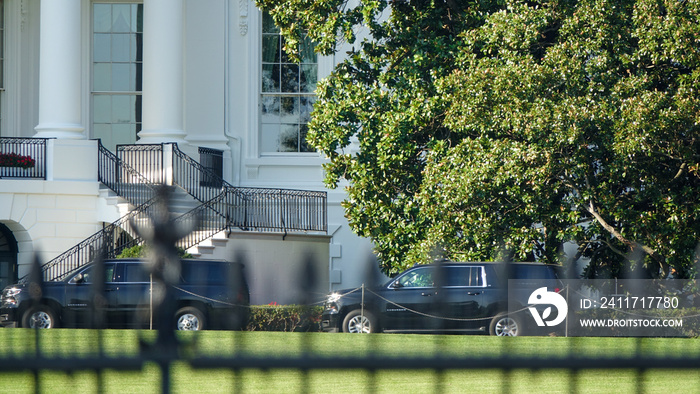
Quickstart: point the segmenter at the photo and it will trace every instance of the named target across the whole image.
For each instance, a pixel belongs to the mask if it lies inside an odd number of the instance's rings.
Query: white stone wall
[[[325,236],[321,236],[272,233],[268,234],[240,232],[234,232],[229,237],[228,250],[231,254],[231,260],[244,262],[250,290],[252,305],[266,305],[271,303],[284,304],[296,304],[309,301],[317,303],[322,302],[328,291],[328,259],[329,239]],[[313,276],[314,287],[303,287],[304,282],[311,280],[309,276]]]
[[[55,140],[47,140],[47,180],[35,180],[3,179],[0,184],[0,222],[8,226],[18,242],[18,273],[20,277],[27,274],[35,253],[39,253],[40,262],[45,262],[64,252],[99,230],[102,226],[97,217],[98,196],[97,167],[97,146],[95,141]]]

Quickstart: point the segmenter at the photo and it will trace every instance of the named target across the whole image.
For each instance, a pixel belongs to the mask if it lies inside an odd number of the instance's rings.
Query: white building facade
[[[219,258],[245,257],[253,303],[293,303],[292,287],[304,256],[313,255],[322,282],[317,293],[361,285],[371,253],[370,242],[351,233],[340,205],[345,196],[343,190],[326,190],[323,185],[323,158],[305,143],[306,127],[313,104],[316,82],[330,73],[337,59],[314,55],[311,42],[302,49],[300,64],[290,63],[281,49],[281,38],[270,21],[248,0],[145,0],[141,1],[49,0],[0,0],[0,82],[0,155],[34,138],[45,141],[45,152],[37,156],[35,176],[17,176],[12,170],[0,170],[0,282],[4,285],[27,274],[35,255],[45,264],[130,212],[134,207],[104,185],[97,170],[101,163],[99,145],[114,153],[119,146],[162,145],[166,163],[172,146],[197,161],[202,158],[201,147],[218,153],[221,160],[218,170],[231,187],[327,192],[324,229],[268,230],[234,227],[192,249],[197,254]],[[173,183],[172,167],[164,165],[165,183]]]

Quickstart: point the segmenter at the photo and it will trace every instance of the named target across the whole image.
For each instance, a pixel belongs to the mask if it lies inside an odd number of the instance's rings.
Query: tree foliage
[[[470,1],[386,1],[259,0],[259,4],[270,12],[291,46],[306,31],[319,43],[318,50],[330,55],[344,39],[354,45],[330,76],[318,84],[318,99],[310,124],[309,141],[328,158],[325,182],[332,188],[347,180],[346,214],[354,231],[373,240],[385,271],[390,273],[429,259],[436,253],[458,260],[489,260],[503,257],[504,251],[517,259],[537,258],[552,263],[559,261],[561,243],[574,240],[579,246],[577,256],[591,258],[588,274],[620,274],[628,255],[644,251],[646,268],[655,274],[673,266],[681,276],[691,276],[700,232],[700,94],[700,0]],[[360,40],[354,32],[367,32]]]

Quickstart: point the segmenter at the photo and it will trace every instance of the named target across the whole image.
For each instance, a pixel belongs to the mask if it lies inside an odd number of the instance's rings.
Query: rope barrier
[[[337,294],[339,299],[356,292],[363,290],[372,294],[381,300],[391,305],[417,315],[433,319],[461,322],[470,322],[484,320],[489,320],[494,318],[498,315],[487,316],[478,318],[463,318],[440,316],[415,310],[403,305],[390,300],[367,288],[363,285],[341,294]],[[283,308],[287,306],[283,305],[244,305],[232,303],[203,296],[178,287],[173,288],[201,299],[233,307],[242,307],[252,309],[264,309],[271,306]],[[648,317],[650,316],[626,311],[621,309],[616,309],[616,311],[626,315],[640,317]],[[513,311],[509,311],[510,314],[516,314],[522,312],[536,304],[528,304],[519,309]],[[693,318],[700,317],[700,314],[688,315],[674,316],[674,318]],[[309,304],[309,306],[323,305],[325,300]],[[584,296],[583,293],[574,290],[574,294]],[[570,290],[569,286],[565,286],[562,290]]]

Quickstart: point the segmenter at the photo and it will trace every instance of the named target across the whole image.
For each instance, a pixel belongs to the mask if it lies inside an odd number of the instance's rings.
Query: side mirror
[[[400,280],[395,280],[391,285],[392,288],[400,288],[404,286],[398,281]]]
[[[73,280],[74,280],[75,283],[82,283],[84,281],[84,277],[83,273],[80,273],[76,275]]]

